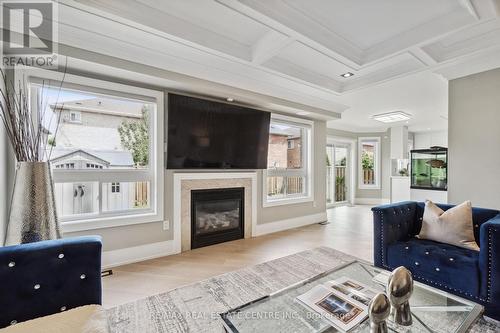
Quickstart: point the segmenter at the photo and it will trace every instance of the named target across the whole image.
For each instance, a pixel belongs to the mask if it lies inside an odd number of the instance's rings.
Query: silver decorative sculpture
[[[369,302],[368,312],[370,320],[370,333],[387,333],[388,331],[386,320],[390,316],[391,305],[389,300],[387,296],[383,293],[379,293]]]
[[[410,326],[412,323],[412,317],[410,309],[409,300],[413,291],[413,280],[411,272],[402,266],[395,269],[391,274],[388,281],[387,291],[392,307],[391,314],[395,323],[405,326]]]
[[[14,188],[11,205],[9,224],[8,225],[5,245],[11,245],[34,242],[44,240],[61,238],[60,230],[56,214],[53,186],[49,163],[47,162],[18,162],[16,168],[16,172]]]

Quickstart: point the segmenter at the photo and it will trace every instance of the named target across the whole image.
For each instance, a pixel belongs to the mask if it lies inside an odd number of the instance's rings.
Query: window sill
[[[377,185],[362,185],[358,186],[358,189],[363,190],[380,190],[381,188],[381,186]]]
[[[270,207],[296,204],[312,202],[314,201],[314,197],[310,196],[306,197],[288,198],[269,200],[265,200],[263,203],[263,208]]]
[[[63,233],[86,231],[107,228],[119,227],[123,226],[139,224],[161,222],[163,219],[156,213],[150,212],[152,213],[146,213],[122,216],[105,217],[101,217],[89,219],[76,220],[64,222],[60,222],[60,226]]]

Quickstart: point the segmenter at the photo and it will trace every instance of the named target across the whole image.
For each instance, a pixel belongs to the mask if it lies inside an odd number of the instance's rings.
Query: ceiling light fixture
[[[232,102],[235,100],[233,98],[229,97],[226,99],[228,102]]]
[[[390,123],[404,121],[411,119],[412,117],[411,115],[401,111],[396,111],[392,112],[374,115],[371,118],[380,122],[386,123]]]
[[[339,75],[344,78],[348,78],[353,76],[355,75],[351,72],[346,72],[346,73]]]

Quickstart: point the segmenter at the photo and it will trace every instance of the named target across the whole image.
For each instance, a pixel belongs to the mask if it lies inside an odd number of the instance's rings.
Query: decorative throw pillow
[[[431,201],[426,200],[421,230],[418,236],[421,239],[427,239],[478,251],[479,249],[474,237],[472,213],[472,206],[470,201],[466,201],[461,204],[444,211]]]

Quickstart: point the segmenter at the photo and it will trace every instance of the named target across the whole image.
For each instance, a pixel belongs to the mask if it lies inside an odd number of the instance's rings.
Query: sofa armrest
[[[479,262],[481,278],[481,296],[487,303],[500,304],[500,213],[497,216],[482,224],[480,230],[480,247]],[[497,310],[500,314],[500,305]]]
[[[408,201],[387,205],[383,205],[372,208],[374,225],[374,262],[376,267],[388,268],[386,260],[387,246],[397,241],[402,241],[407,240],[417,234],[419,226],[416,222],[417,212],[416,214],[417,202]]]
[[[47,315],[84,305],[95,304],[101,304],[101,251],[102,245],[100,237],[92,236],[87,236],[37,242],[0,248],[0,321],[0,328],[15,322],[20,322]]]

